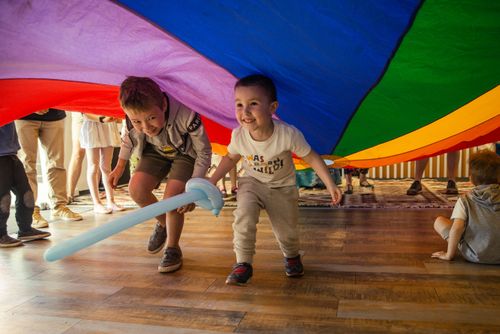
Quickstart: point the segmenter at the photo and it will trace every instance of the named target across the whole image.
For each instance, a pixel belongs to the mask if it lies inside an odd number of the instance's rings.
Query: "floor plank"
[[[274,238],[268,217],[263,212],[258,229],[253,281],[244,287],[227,286],[224,282],[234,261],[232,246],[232,209],[224,209],[218,219],[206,211],[197,209],[187,217],[181,242],[184,258],[182,270],[169,274],[158,274],[157,269],[161,254],[147,254],[146,244],[154,223],[150,221],[137,225],[59,261],[47,263],[43,259],[43,254],[49,247],[127,213],[115,215],[95,215],[81,207],[85,219],[80,222],[53,222],[48,230],[54,235],[47,240],[27,243],[24,247],[0,250],[0,333],[214,333],[218,332],[307,333],[483,333],[500,332],[500,267],[471,264],[459,258],[451,263],[429,258],[432,252],[444,249],[447,244],[432,231],[432,221],[438,215],[449,215],[451,210],[435,209],[376,210],[368,209],[300,209],[301,242],[306,275],[298,279],[290,279],[284,275],[283,257]]]

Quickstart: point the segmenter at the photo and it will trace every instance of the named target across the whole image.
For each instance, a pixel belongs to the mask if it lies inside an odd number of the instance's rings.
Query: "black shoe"
[[[157,270],[161,273],[166,273],[175,271],[179,269],[182,265],[182,251],[178,248],[172,247],[168,247],[165,251]]]
[[[301,261],[301,257],[302,256],[298,255],[296,257],[290,258],[285,258],[285,272],[288,277],[296,277],[303,276],[304,274],[304,270],[303,265]]]
[[[228,276],[225,282],[226,284],[231,285],[243,285],[249,282],[251,277],[253,276],[253,269],[251,264],[244,262],[242,263],[237,263],[233,266],[233,270],[232,271]]]
[[[353,194],[353,186],[351,185],[347,185],[347,187],[345,191],[344,190],[344,194]]]
[[[18,234],[18,239],[24,241],[31,241],[45,238],[51,236],[50,232],[41,231],[34,228],[31,228],[31,230],[26,232],[19,231]]]
[[[445,193],[446,194],[454,195],[459,193],[456,185],[455,181],[451,180],[448,180],[447,187]]]
[[[15,247],[20,246],[24,243],[21,240],[14,238],[11,237],[7,234],[1,237],[0,238],[0,248]]]
[[[421,182],[416,180],[415,180],[407,191],[407,195],[412,195],[410,196],[416,195],[422,191],[422,189]]]
[[[148,251],[150,254],[154,254],[160,252],[158,251],[162,250],[165,244],[167,237],[166,226],[162,226],[158,221],[155,225],[154,230],[148,241]]]

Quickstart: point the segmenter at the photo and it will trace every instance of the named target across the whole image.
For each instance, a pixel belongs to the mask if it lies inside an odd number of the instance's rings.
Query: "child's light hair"
[[[480,185],[495,184],[499,182],[500,178],[500,157],[494,152],[487,150],[482,150],[475,153],[470,157],[469,162],[470,173],[471,175],[471,180],[474,185]]]
[[[157,83],[151,79],[146,77],[137,77],[131,76],[122,82],[120,88],[119,99],[122,108],[136,113],[145,111],[155,106],[163,108],[164,95]]]
[[[256,86],[260,87],[265,90],[271,102],[277,101],[277,91],[273,81],[268,77],[264,75],[258,74],[254,74],[242,78],[237,81],[235,85],[235,89],[239,87],[243,87]]]

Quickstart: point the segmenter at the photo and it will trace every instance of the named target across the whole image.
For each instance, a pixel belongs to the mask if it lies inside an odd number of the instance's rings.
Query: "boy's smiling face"
[[[133,126],[137,131],[145,133],[147,136],[152,137],[158,135],[165,126],[165,118],[166,98],[164,101],[165,108],[160,108],[159,106],[155,105],[147,109],[138,111],[124,108],[124,112],[126,113],[130,120]]]
[[[235,88],[235,100],[236,116],[239,123],[242,127],[247,129],[255,140],[265,140],[272,134],[273,128],[272,116],[275,112],[278,106],[278,101],[270,101],[270,97],[262,87],[258,86],[239,86]]]

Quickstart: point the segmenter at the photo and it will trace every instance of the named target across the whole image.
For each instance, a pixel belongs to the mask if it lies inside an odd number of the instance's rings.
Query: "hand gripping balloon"
[[[116,219],[110,222],[92,229],[73,238],[62,242],[50,248],[45,252],[44,257],[46,261],[54,261],[70,255],[80,250],[111,236],[154,217],[188,204],[193,202],[203,208],[211,211],[217,216],[223,206],[223,200],[220,191],[212,184],[207,180],[199,178],[193,178],[186,183],[186,192],[139,209],[122,217]]]

